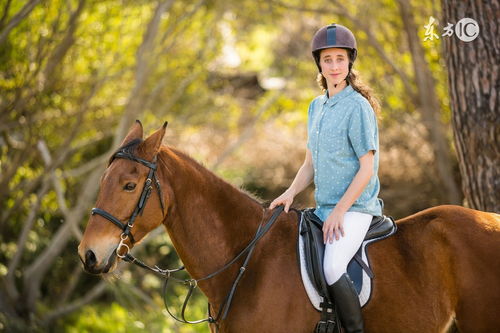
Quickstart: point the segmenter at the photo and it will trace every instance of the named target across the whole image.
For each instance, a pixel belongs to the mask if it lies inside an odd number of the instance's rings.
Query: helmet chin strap
[[[347,75],[346,78],[343,79],[343,80],[336,84],[334,84],[334,88],[337,88],[338,85],[344,81],[348,82],[347,81]]]
[[[338,88],[337,87],[340,83],[340,82],[345,81],[347,82],[347,78],[349,77],[349,74],[351,74],[351,71],[353,63],[351,62],[349,62],[349,72],[347,72],[347,74],[345,78],[341,81],[338,83],[333,85],[334,88]]]
[[[334,83],[334,88],[337,88],[338,84],[340,84],[340,82],[339,83],[335,84]],[[343,79],[341,82],[344,81],[346,81],[346,79]]]
[[[351,61],[349,64],[349,70],[347,76],[340,82],[336,84],[332,85],[335,87],[333,88],[337,88],[338,85],[343,81],[346,81],[347,83],[347,78],[351,72],[351,71],[353,64]],[[323,74],[321,68],[320,69],[320,74],[324,75]]]
[[[347,76],[340,82],[336,84],[334,84],[334,88],[337,88],[338,84],[339,84],[343,81],[346,81],[347,83],[347,78],[351,72],[352,67],[352,63],[349,63],[349,70]]]

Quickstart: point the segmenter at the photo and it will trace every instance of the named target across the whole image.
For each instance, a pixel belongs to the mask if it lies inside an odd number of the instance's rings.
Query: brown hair
[[[380,116],[380,108],[381,108],[379,100],[374,93],[372,88],[367,85],[360,79],[358,71],[351,69],[346,79],[347,83],[352,86],[352,88],[358,92],[367,99],[370,104],[375,112],[376,116]],[[325,93],[327,89],[327,84],[326,80],[322,74],[318,73],[316,80],[319,86]]]

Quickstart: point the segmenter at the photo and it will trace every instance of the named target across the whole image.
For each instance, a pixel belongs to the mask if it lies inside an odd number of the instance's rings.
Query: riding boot
[[[363,320],[358,296],[353,283],[347,273],[344,273],[338,281],[328,286],[328,292],[332,297],[341,321],[346,333],[363,333]]]

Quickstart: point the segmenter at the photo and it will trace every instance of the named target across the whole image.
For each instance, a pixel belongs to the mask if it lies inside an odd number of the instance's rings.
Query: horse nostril
[[[96,265],[97,259],[96,261],[96,257],[92,250],[88,250],[85,255],[85,264],[87,267],[92,268]]]

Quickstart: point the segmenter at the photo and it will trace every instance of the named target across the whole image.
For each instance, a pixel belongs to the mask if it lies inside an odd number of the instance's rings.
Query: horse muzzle
[[[103,263],[99,264],[96,256],[94,252],[89,248],[85,253],[83,258],[81,255],[79,257],[83,264],[85,271],[91,274],[99,275],[100,274],[108,273],[113,270],[116,266],[116,260],[117,256],[115,251],[113,251],[107,260],[103,261]]]

